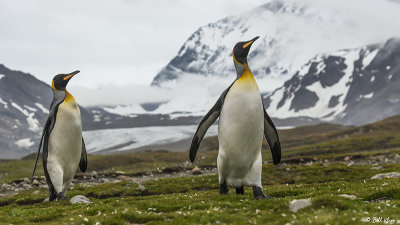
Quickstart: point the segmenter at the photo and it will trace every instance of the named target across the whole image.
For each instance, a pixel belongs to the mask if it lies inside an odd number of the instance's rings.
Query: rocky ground
[[[123,181],[128,181],[139,184],[138,190],[145,190],[145,186],[141,184],[148,180],[156,180],[162,178],[185,177],[205,175],[216,174],[217,172],[217,168],[209,166],[203,166],[191,168],[180,166],[175,167],[159,168],[155,171],[132,173],[130,174],[123,171],[107,172],[99,172],[93,171],[89,173],[82,173],[76,174],[69,189],[69,190],[73,190],[75,185],[80,185],[84,187],[90,187],[107,183],[117,183]],[[41,188],[46,189],[48,188],[45,176],[35,176],[31,178],[23,178],[11,181],[12,182],[0,184],[0,197],[11,197],[17,194],[21,191],[28,190],[35,188]],[[39,193],[38,189],[35,193]]]
[[[74,178],[69,190],[73,190],[75,185],[80,185],[84,187],[90,187],[107,183],[117,183],[123,181],[129,181],[140,185],[136,188],[143,191],[146,187],[142,183],[149,180],[156,180],[164,178],[184,177],[217,174],[217,168],[214,166],[196,166],[192,168],[190,162],[185,162],[175,167],[157,168],[157,170],[153,171],[134,173],[125,173],[124,171],[106,172],[99,172],[93,171],[89,173],[78,173]],[[331,159],[304,158],[298,159],[283,160],[278,166],[290,172],[291,168],[290,165],[300,165],[311,166],[314,164],[320,164],[327,168],[333,163],[341,163],[350,167],[354,165],[370,165],[372,169],[377,170],[377,175],[383,164],[393,164],[400,163],[400,154],[385,154],[383,155],[372,156],[356,155],[348,156]],[[40,188],[47,189],[48,187],[44,176],[35,176],[31,178],[26,177],[1,184],[0,189],[0,197],[11,197],[17,194],[21,191],[28,190],[35,188]],[[39,189],[35,192],[32,193],[39,193]]]

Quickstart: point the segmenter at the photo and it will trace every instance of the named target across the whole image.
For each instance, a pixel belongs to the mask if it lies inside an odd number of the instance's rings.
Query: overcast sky
[[[48,84],[55,74],[71,72],[77,69],[81,70],[81,74],[69,85],[80,85],[92,88],[108,84],[118,85],[129,84],[148,85],[159,70],[169,62],[189,36],[199,27],[227,16],[249,10],[269,0],[232,0],[228,1],[204,0],[73,0],[64,1],[43,0],[0,0],[0,63],[12,69],[31,73]]]

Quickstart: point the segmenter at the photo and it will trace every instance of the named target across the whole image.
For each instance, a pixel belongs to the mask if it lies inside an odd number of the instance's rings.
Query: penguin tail
[[[43,135],[42,137],[39,144],[38,151],[36,155],[35,163],[34,166],[32,174],[32,178],[34,175],[36,170],[38,159],[40,154],[41,146],[42,148]]]

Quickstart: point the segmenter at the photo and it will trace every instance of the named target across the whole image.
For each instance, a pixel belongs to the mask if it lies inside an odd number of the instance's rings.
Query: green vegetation
[[[36,188],[20,192],[12,197],[0,197],[0,224],[11,224],[171,224],[361,224],[371,224],[374,217],[382,217],[382,225],[384,219],[395,220],[394,224],[400,222],[400,178],[375,180],[369,178],[376,174],[390,172],[400,172],[399,156],[400,152],[400,117],[395,117],[381,122],[361,127],[349,127],[325,125],[297,128],[280,132],[283,146],[283,162],[277,166],[272,166],[269,152],[263,151],[264,161],[262,179],[265,193],[273,197],[273,199],[254,201],[251,188],[245,188],[245,195],[241,196],[236,195],[232,187],[230,195],[222,196],[218,194],[218,182],[217,175],[205,175],[150,179],[141,183],[145,188],[140,189],[137,181],[125,181],[88,187],[77,185],[66,194],[70,197],[80,194],[88,197],[93,203],[89,205],[72,205],[67,201],[41,203],[47,196],[47,190]],[[148,171],[158,171],[164,168],[194,167],[187,163],[187,153],[147,152],[113,155],[89,155],[89,170],[108,172],[123,170],[128,176]],[[9,182],[17,178],[30,176],[33,160],[31,156],[21,160],[0,162],[0,183]],[[195,165],[215,167],[216,155],[216,138],[210,138],[206,140],[207,147],[215,150],[201,152]],[[311,198],[312,205],[295,213],[289,210],[290,200]],[[350,199],[339,196],[341,194],[355,195],[357,199]],[[38,175],[43,173],[39,167]],[[369,217],[371,222],[364,222]]]

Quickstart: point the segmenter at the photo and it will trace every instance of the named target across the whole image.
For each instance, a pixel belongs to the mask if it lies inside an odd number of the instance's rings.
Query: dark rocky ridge
[[[310,117],[322,119],[327,119],[333,122],[345,124],[359,125],[376,121],[400,113],[400,106],[397,101],[400,101],[400,39],[396,38],[391,38],[384,44],[378,44],[365,46],[358,49],[354,49],[342,50],[340,54],[336,53],[316,57],[304,66],[309,66],[305,73],[298,71],[291,78],[285,82],[283,86],[270,93],[263,96],[265,106],[267,110],[279,112],[284,106],[289,104],[289,115],[296,117],[303,110],[319,109],[315,106],[322,101],[328,102],[326,106],[326,114],[319,114],[309,115]],[[332,95],[323,95],[314,91],[311,87],[315,85],[321,85],[321,91],[331,87],[335,87],[343,79],[348,79],[344,89]],[[350,55],[355,52],[359,55],[352,61]],[[276,108],[272,108],[272,101],[278,101]],[[351,72],[350,77],[344,78],[346,72]],[[367,57],[373,57],[370,62]],[[374,50],[376,53],[375,57],[373,54]],[[345,71],[349,69],[353,69],[350,71]],[[362,63],[369,63],[365,65]]]

